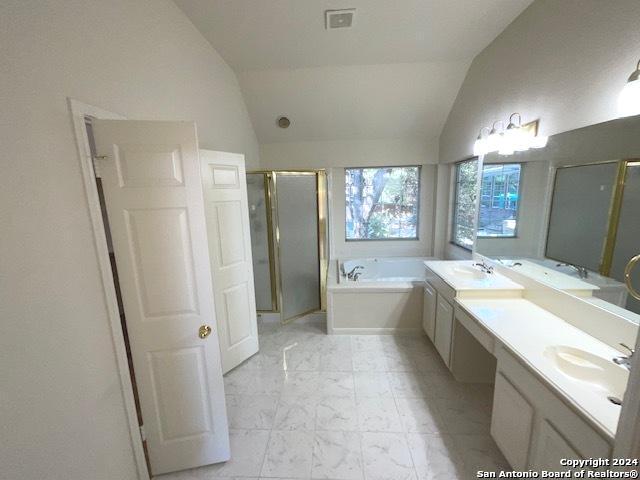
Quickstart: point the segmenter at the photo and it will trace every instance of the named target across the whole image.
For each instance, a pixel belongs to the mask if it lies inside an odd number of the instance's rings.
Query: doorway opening
[[[254,275],[256,288],[256,305],[259,313],[278,314],[281,323],[287,323],[312,313],[326,311],[326,281],[328,262],[327,219],[327,180],[325,170],[260,170],[247,172],[247,180]]]
[[[105,197],[100,172],[95,161],[97,155],[92,124],[92,117],[85,116],[84,121],[90,154],[92,159],[95,184],[99,200],[102,220],[111,270],[111,277],[116,296],[118,310],[126,354],[130,380],[134,398],[136,415],[139,427],[142,437],[142,444],[147,470],[151,476],[151,468],[148,450],[147,442],[144,437],[143,418],[139,395],[133,363],[130,343],[127,328],[126,319],[116,262],[106,205]]]

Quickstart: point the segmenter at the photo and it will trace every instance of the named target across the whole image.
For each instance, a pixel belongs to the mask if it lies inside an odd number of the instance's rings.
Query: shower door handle
[[[637,291],[632,284],[631,273],[637,262],[640,261],[640,254],[633,257],[627,264],[625,268],[624,275],[624,280],[627,288],[632,297],[640,301],[640,292]]]

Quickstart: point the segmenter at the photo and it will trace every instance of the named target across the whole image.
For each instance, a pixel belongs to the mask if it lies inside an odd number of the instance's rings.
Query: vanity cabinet
[[[422,324],[425,332],[431,340],[432,342],[435,341],[436,313],[437,294],[434,288],[428,282],[424,285],[423,308],[423,320]]]
[[[452,336],[454,315],[452,305],[439,293],[437,293],[436,312],[435,338],[434,343],[437,350],[448,368],[450,364],[450,360]]]
[[[552,470],[565,469],[559,463],[562,458],[585,458],[594,457],[608,458],[612,450],[611,444],[591,425],[565,403],[563,399],[547,387],[527,368],[503,346],[496,347],[497,366],[494,395],[494,402],[491,425],[491,433],[498,446],[514,469],[522,470],[527,468]]]
[[[575,450],[572,447],[559,431],[547,420],[543,419],[539,424],[537,434],[535,440],[535,448],[532,453],[531,464],[532,468],[543,470],[554,470],[558,469],[561,459],[574,458],[581,458],[581,455]]]
[[[505,457],[513,468],[517,470],[525,470],[527,466],[528,454],[533,427],[534,415],[534,409],[530,402],[524,397],[504,374],[498,371],[496,375],[491,428],[491,434]]]

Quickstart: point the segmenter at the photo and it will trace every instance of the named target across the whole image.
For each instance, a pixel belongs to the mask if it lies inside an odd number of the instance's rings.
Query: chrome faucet
[[[481,263],[474,263],[474,266],[478,266],[483,273],[491,274],[493,273],[494,267],[489,265],[484,261],[483,259]]]
[[[576,270],[578,274],[581,279],[585,279],[588,278],[588,269],[585,267],[580,266],[569,263],[559,263],[555,266],[558,267],[567,266],[572,268]]]
[[[356,275],[357,270],[362,269],[364,269],[364,266],[358,265],[356,265],[352,270],[347,273],[347,278],[351,280],[353,280],[355,275]]]
[[[632,361],[635,351],[623,343],[619,344],[629,352],[629,356],[622,356],[613,358],[612,361],[618,365],[623,366],[629,370],[631,370],[631,365]]]
[[[353,281],[358,281],[359,277],[361,276],[362,272],[355,272],[353,276]]]

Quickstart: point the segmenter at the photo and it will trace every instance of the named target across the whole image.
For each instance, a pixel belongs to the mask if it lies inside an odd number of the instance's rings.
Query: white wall
[[[370,256],[431,256],[433,251],[433,235],[437,154],[437,142],[416,139],[384,140],[325,141],[260,144],[261,169],[312,168],[327,168],[329,179],[329,231],[330,254],[331,258]],[[345,242],[345,206],[344,167],[389,166],[395,165],[422,165],[421,182],[421,196],[419,230],[419,240],[405,241],[400,240],[349,242]]]
[[[440,137],[440,162],[450,162],[460,160],[471,154],[473,144],[480,128],[500,119],[507,119],[512,112],[521,112],[524,122],[539,118],[541,134],[549,135],[612,119],[617,116],[616,105],[618,94],[636,65],[640,53],[640,30],[637,25],[640,14],[640,2],[636,0],[537,0],[518,17],[486,48],[474,59],[462,86]]]
[[[170,0],[5,0],[0,7],[0,143],[3,147],[0,204],[2,239],[0,243],[0,335],[2,399],[0,403],[0,477],[8,479],[135,479],[135,468],[90,224],[67,101],[68,96],[133,119],[196,120],[202,147],[246,153],[250,165],[258,165],[258,147],[234,73]]]
[[[406,165],[429,164],[438,163],[438,144],[437,139],[420,139],[411,138],[403,139],[350,140],[268,143],[260,143],[260,168],[278,169],[287,168],[315,168],[369,166]]]

